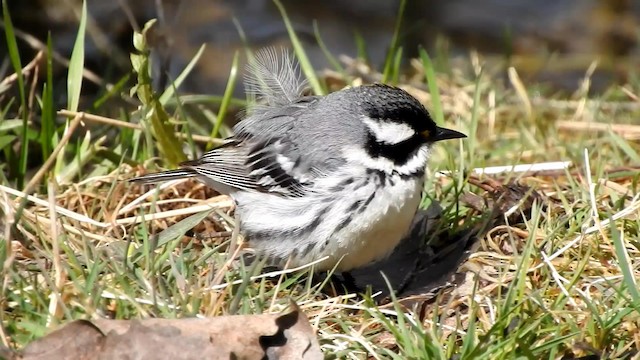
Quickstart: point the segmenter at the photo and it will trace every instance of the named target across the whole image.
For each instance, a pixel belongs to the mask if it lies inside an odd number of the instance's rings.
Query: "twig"
[[[215,204],[208,201],[203,204],[181,209],[170,210],[162,212],[129,217],[115,220],[115,224],[121,225],[139,223],[182,215],[187,215],[218,208],[227,208],[233,206],[233,202],[229,199],[224,201],[217,201]]]
[[[57,213],[74,219],[81,222],[85,222],[92,225],[100,227],[105,227],[106,224],[98,222],[86,216],[79,214],[55,204],[56,203],[50,204],[49,202],[28,194],[2,185],[0,185],[0,190],[19,198],[26,199],[38,205],[48,208],[53,207]]]
[[[611,131],[619,135],[625,139],[632,140],[640,139],[640,125],[622,124],[612,124],[578,121],[568,121],[564,120],[555,122],[557,128],[563,130],[593,132],[602,132]]]
[[[538,174],[546,172],[554,172],[566,169],[570,167],[572,163],[569,161],[559,161],[555,162],[547,162],[528,164],[521,164],[500,166],[496,166],[480,168],[475,168],[471,170],[471,174],[482,175],[492,175],[506,173],[530,173],[532,172]],[[440,171],[435,174],[436,177],[447,177],[451,176],[451,171]]]
[[[516,91],[516,93],[522,102],[525,108],[526,112],[528,118],[532,118],[533,114],[533,108],[531,104],[531,101],[525,87],[520,78],[517,72],[513,66],[508,69],[508,76],[511,83]]]
[[[24,198],[36,204],[48,208],[53,208],[57,214],[66,216],[80,222],[95,226],[101,228],[110,228],[116,225],[123,225],[143,222],[182,215],[187,215],[216,208],[227,208],[233,206],[233,202],[230,199],[221,201],[219,197],[212,198],[197,205],[181,209],[172,210],[140,216],[135,216],[118,219],[113,222],[99,222],[86,216],[67,209],[58,205],[49,203],[49,202],[8,187],[0,185],[0,190],[19,198]]]
[[[102,116],[85,113],[74,112],[67,110],[61,110],[56,113],[61,116],[72,117],[80,115],[82,116],[82,120],[105,124],[118,127],[139,130],[145,130],[141,125],[127,122]],[[224,139],[214,138],[208,136],[196,135],[195,134],[190,136],[195,141],[201,143],[207,143],[220,144],[224,143]],[[177,132],[174,134],[181,139],[188,139],[189,135]]]
[[[39,51],[36,55],[27,65],[22,68],[21,72],[23,76],[29,73],[32,69],[36,68],[39,63],[42,59],[44,55],[43,51]],[[13,73],[3,79],[0,83],[0,89],[14,82],[18,79],[18,73]]]
[[[640,109],[640,102],[621,102],[593,100],[587,100],[584,102],[581,100],[564,100],[550,99],[539,97],[537,97],[532,100],[533,104],[539,107],[545,107],[563,110],[576,108],[583,105],[589,107],[597,106],[599,109],[606,110],[611,110],[616,109],[628,111],[632,111]]]
[[[21,39],[31,47],[34,49],[41,51],[47,51],[48,48],[47,45],[35,37],[25,32],[14,27],[14,32],[17,38]],[[83,77],[96,84],[101,86],[104,84],[107,89],[110,90],[113,88],[113,84],[105,84],[102,78],[95,73],[85,68],[83,70]],[[70,66],[69,65],[69,59],[65,57],[58,52],[54,50],[52,52],[52,58],[66,67]],[[4,22],[0,19],[0,27],[4,28]]]
[[[176,180],[168,181],[159,185],[158,187],[149,190],[135,199],[131,201],[120,209],[115,215],[120,215],[130,211],[137,207],[139,204],[143,203],[146,199],[160,191],[165,189],[176,185],[187,180],[188,179],[178,179]]]

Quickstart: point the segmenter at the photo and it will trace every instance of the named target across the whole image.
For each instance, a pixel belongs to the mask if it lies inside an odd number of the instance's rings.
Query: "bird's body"
[[[454,131],[437,127],[423,106],[403,90],[385,85],[369,85],[342,90],[323,97],[305,97],[300,95],[301,86],[287,57],[277,63],[273,52],[262,52],[252,68],[255,77],[249,84],[265,103],[255,108],[253,113],[235,126],[234,135],[223,145],[204,154],[202,158],[183,164],[182,169],[144,176],[133,180],[150,183],[181,177],[193,176],[220,192],[231,196],[235,202],[240,229],[253,249],[269,257],[274,264],[296,266],[329,256],[315,267],[320,270],[332,269],[348,270],[366,265],[389,254],[407,232],[420,201],[430,146],[434,141],[465,136]]]

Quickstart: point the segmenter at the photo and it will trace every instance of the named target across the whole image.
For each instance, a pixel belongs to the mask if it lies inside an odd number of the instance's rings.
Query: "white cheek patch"
[[[372,133],[377,140],[384,143],[392,145],[403,142],[416,135],[416,132],[407,124],[381,120],[375,120],[365,116],[362,120]]]

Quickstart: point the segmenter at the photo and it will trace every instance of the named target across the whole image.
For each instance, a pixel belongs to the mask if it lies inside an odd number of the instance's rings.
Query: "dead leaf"
[[[282,359],[324,359],[314,331],[305,315],[293,301],[291,311],[285,314],[224,316],[204,319],[195,318],[177,319],[107,320],[76,320],[25,347],[20,353],[14,353],[9,359],[21,360],[94,359],[122,359],[126,358],[145,359]]]

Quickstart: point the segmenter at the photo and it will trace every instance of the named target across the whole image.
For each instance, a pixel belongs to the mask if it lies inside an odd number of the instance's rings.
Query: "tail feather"
[[[195,171],[188,169],[176,169],[162,172],[147,174],[136,178],[128,179],[129,182],[134,182],[142,184],[153,184],[173,180],[184,178],[194,177],[198,175]]]

